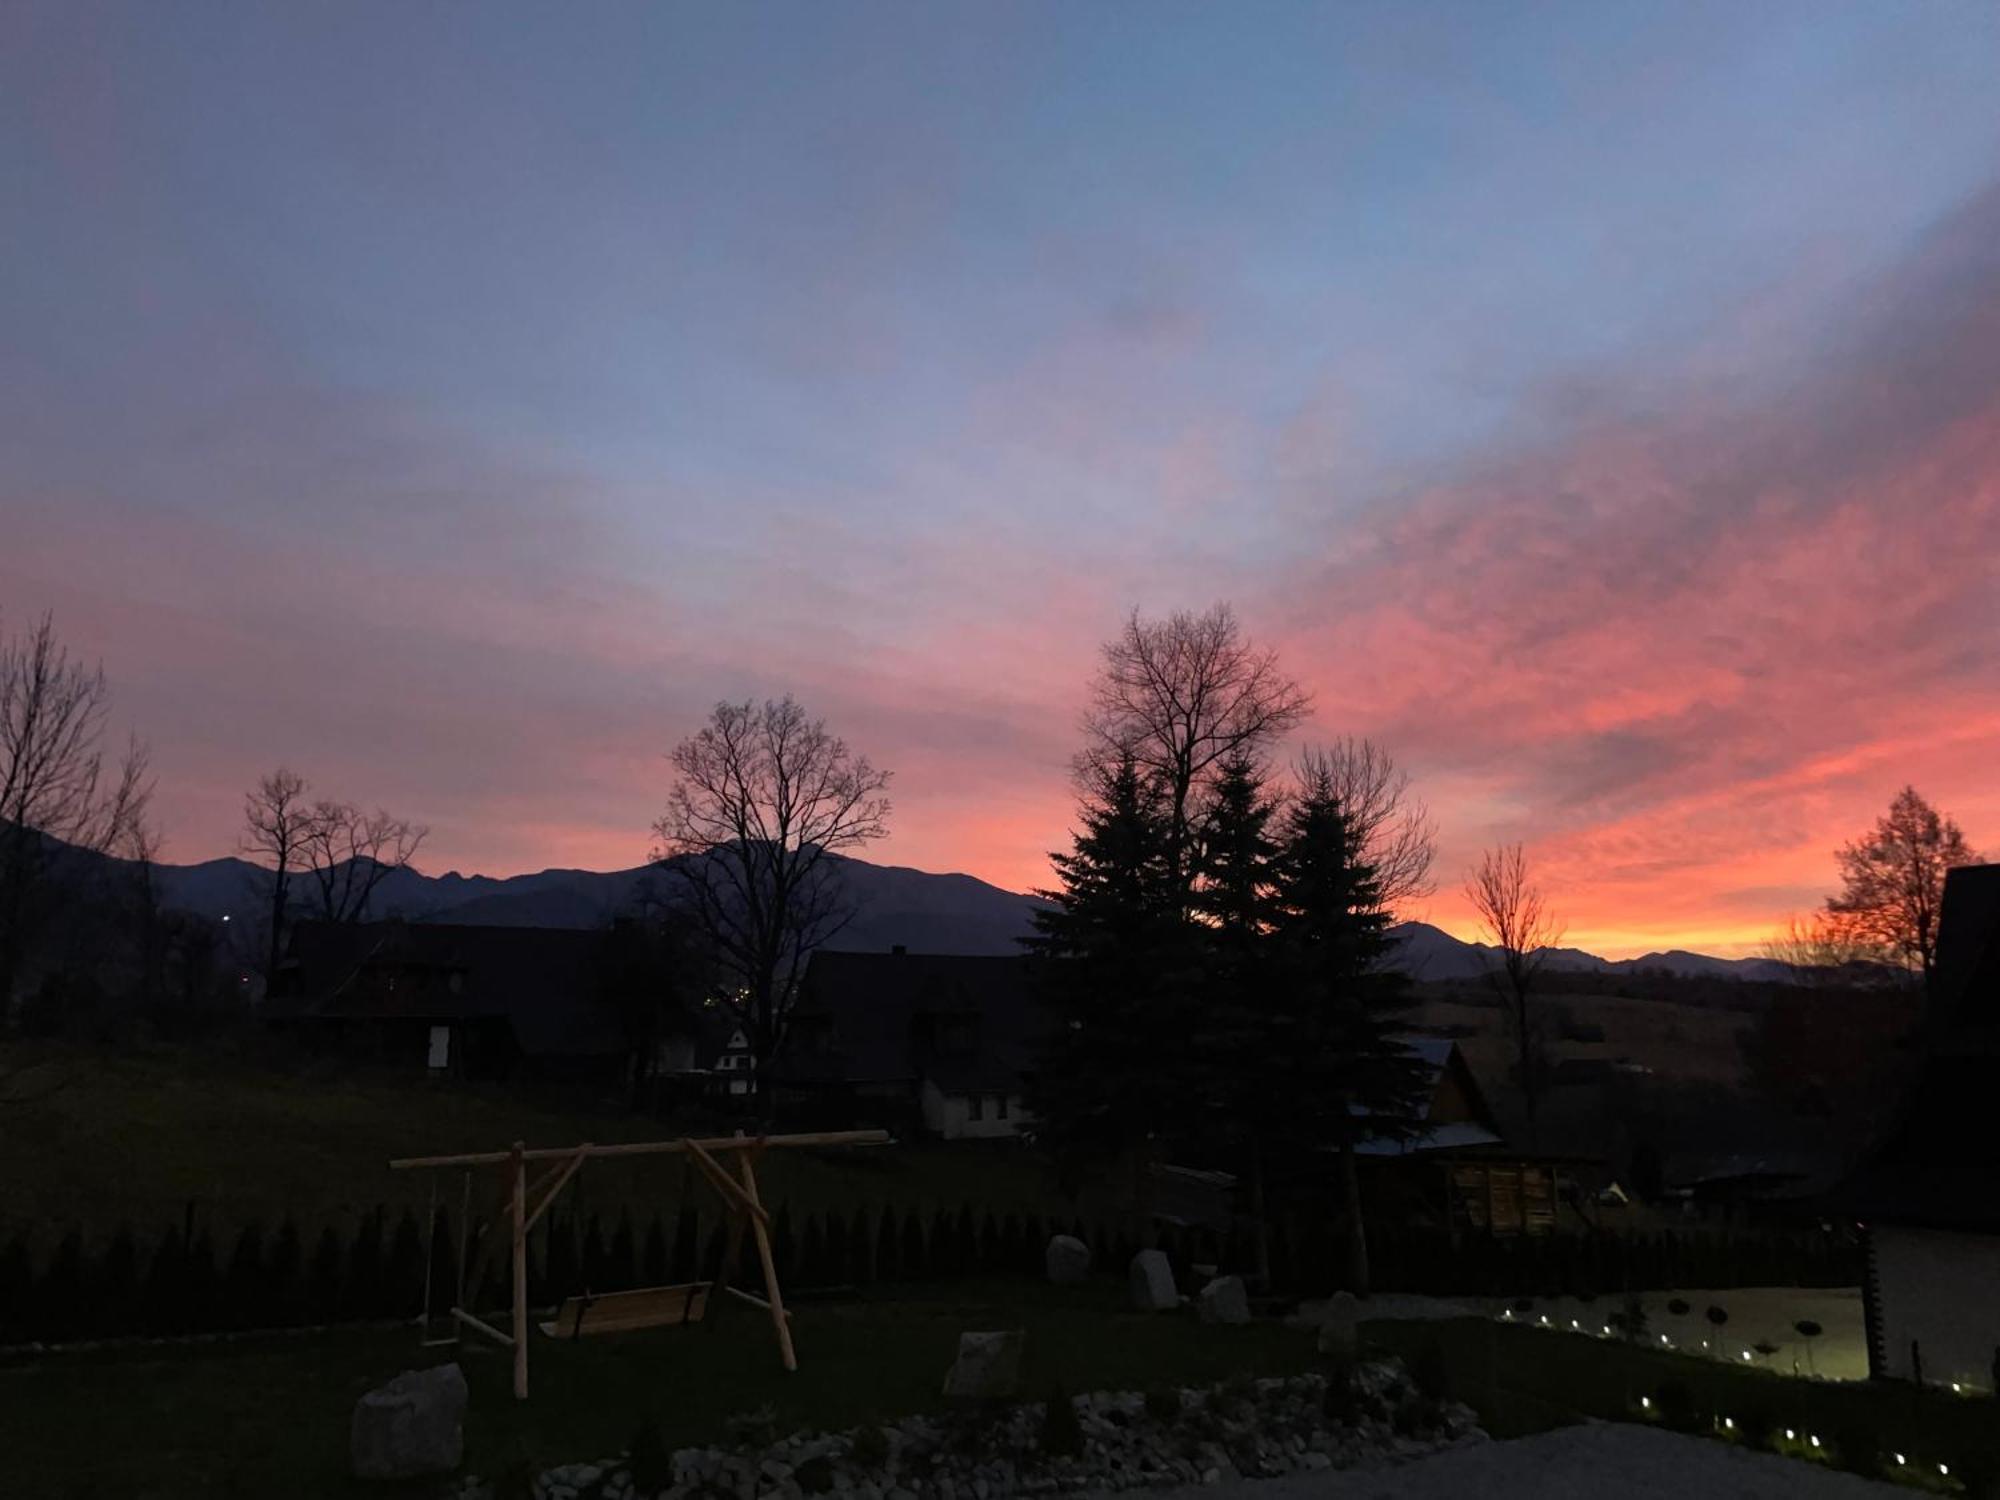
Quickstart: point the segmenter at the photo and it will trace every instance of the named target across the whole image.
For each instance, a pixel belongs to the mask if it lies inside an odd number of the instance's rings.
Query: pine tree
[[[1266,1185],[1268,1111],[1263,1092],[1269,1063],[1266,1009],[1273,980],[1273,930],[1278,912],[1274,879],[1278,849],[1269,833],[1276,810],[1262,765],[1246,754],[1234,754],[1222,763],[1200,825],[1200,865],[1194,905],[1208,937],[1206,1003],[1199,1024],[1202,1059],[1207,1071],[1201,1099],[1211,1138],[1228,1146],[1246,1165],[1256,1276],[1268,1286],[1271,1274]]]
[[[1407,978],[1387,966],[1389,944],[1373,871],[1362,859],[1361,843],[1328,779],[1309,776],[1286,813],[1274,866],[1273,980],[1268,993],[1264,1112],[1292,1140],[1338,1148],[1347,1223],[1347,1284],[1358,1293],[1368,1288],[1368,1263],[1354,1148],[1364,1139],[1412,1135],[1422,1115],[1425,1069],[1398,1037],[1409,1003]]]
[[[1198,1047],[1192,1032],[1200,973],[1199,941],[1170,857],[1164,799],[1128,758],[1100,779],[1084,808],[1071,853],[1052,855],[1062,889],[1042,894],[1054,904],[1035,915],[1036,934],[1028,940],[1040,996],[1053,1022],[1029,1094],[1040,1138],[1064,1153],[1122,1156],[1133,1172],[1140,1230],[1147,1229],[1151,1160],[1178,1135],[1194,1127],[1189,1105],[1196,1096]]]

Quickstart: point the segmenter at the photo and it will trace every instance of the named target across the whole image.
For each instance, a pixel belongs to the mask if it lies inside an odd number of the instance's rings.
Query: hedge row
[[[378,1209],[349,1237],[328,1229],[309,1236],[288,1220],[270,1232],[253,1223],[222,1244],[207,1230],[170,1229],[143,1249],[128,1229],[92,1253],[72,1234],[39,1266],[19,1239],[0,1252],[0,1344],[220,1332],[414,1317],[424,1304],[426,1249],[421,1220],[408,1210],[393,1223]],[[1854,1243],[1825,1235],[1675,1235],[1517,1240],[1383,1229],[1369,1236],[1377,1290],[1506,1295],[1605,1292],[1670,1286],[1853,1285],[1860,1272]],[[1038,1275],[1051,1233],[1074,1233],[1095,1247],[1100,1268],[1122,1269],[1137,1247],[1128,1231],[1014,1214],[999,1216],[967,1206],[926,1215],[894,1209],[775,1217],[772,1248],[783,1285],[795,1290],[998,1275]],[[539,1306],[584,1291],[603,1292],[713,1277],[726,1251],[722,1224],[685,1207],[640,1225],[631,1217],[552,1215],[530,1238],[530,1297]],[[1269,1245],[1273,1280],[1280,1291],[1319,1294],[1335,1286],[1345,1259],[1333,1225],[1275,1224]],[[1255,1256],[1248,1235],[1169,1230],[1162,1243],[1185,1285],[1192,1263],[1246,1268]],[[505,1225],[473,1221],[471,1303],[491,1310],[508,1301]],[[441,1315],[454,1297],[462,1227],[440,1210],[431,1257],[431,1308]],[[731,1279],[754,1276],[746,1244]]]

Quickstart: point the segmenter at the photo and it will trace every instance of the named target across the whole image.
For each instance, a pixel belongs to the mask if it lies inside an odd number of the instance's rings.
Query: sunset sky
[[[111,678],[116,724],[152,741],[169,860],[233,852],[244,786],[274,764],[431,825],[423,867],[494,873],[640,863],[670,782],[664,754],[720,698],[792,692],[895,776],[893,836],[866,857],[1036,887],[1071,821],[1066,767],[1097,646],[1127,613],[1226,601],[1315,693],[1310,737],[1372,735],[1412,771],[1442,826],[1436,922],[1469,933],[1456,880],[1485,843],[1525,840],[1577,945],[1614,956],[1673,946],[1739,953],[1829,888],[1833,850],[1911,781],[2000,853],[2000,17],[1991,3],[1417,4],[93,4],[10,2],[0,22],[0,625],[44,612]]]

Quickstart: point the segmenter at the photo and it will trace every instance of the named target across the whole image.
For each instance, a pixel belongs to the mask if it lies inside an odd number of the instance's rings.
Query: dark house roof
[[[802,1084],[913,1084],[926,1077],[947,1093],[1018,1091],[1047,1023],[1033,995],[1026,959],[1014,957],[820,951],[812,956],[791,1021],[790,1041],[779,1066],[779,1078]]]
[[[302,921],[293,928],[279,982],[263,1008],[268,1020],[301,1024],[324,1020],[487,1021],[505,1022],[523,1054],[550,1056],[605,1055],[624,1050],[612,995],[608,934],[601,931],[392,922],[349,924]]]
[[[1991,1094],[2000,1077],[2000,863],[1954,869],[1946,879],[1936,963],[1926,1010],[1923,1063],[1896,1125],[1866,1165],[1828,1201],[1835,1210],[1866,1222],[2000,1233],[2000,1133],[1994,1130]]]

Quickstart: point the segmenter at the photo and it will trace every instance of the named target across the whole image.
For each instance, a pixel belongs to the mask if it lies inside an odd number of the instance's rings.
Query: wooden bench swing
[[[517,1141],[509,1151],[398,1159],[389,1162],[390,1170],[465,1171],[455,1298],[449,1312],[454,1331],[448,1339],[430,1340],[431,1259],[436,1226],[437,1178],[432,1177],[432,1205],[426,1248],[424,1322],[426,1343],[456,1343],[468,1328],[512,1350],[515,1396],[527,1399],[529,1326],[526,1247],[528,1234],[584,1165],[591,1158],[678,1154],[714,1189],[729,1217],[723,1260],[712,1279],[667,1286],[567,1298],[539,1327],[546,1336],[571,1338],[702,1321],[712,1295],[718,1291],[765,1310],[770,1315],[784,1369],[796,1370],[797,1360],[771,1245],[771,1219],[759,1196],[754,1163],[768,1149],[885,1145],[892,1139],[886,1131],[851,1131],[750,1137],[746,1136],[533,1149]],[[472,1173],[482,1167],[503,1167],[502,1194],[510,1229],[511,1333],[497,1328],[466,1308]],[[747,1230],[755,1242],[765,1295],[727,1284]],[[548,1164],[532,1184],[528,1180],[529,1163]],[[733,1173],[722,1161],[734,1156]]]

